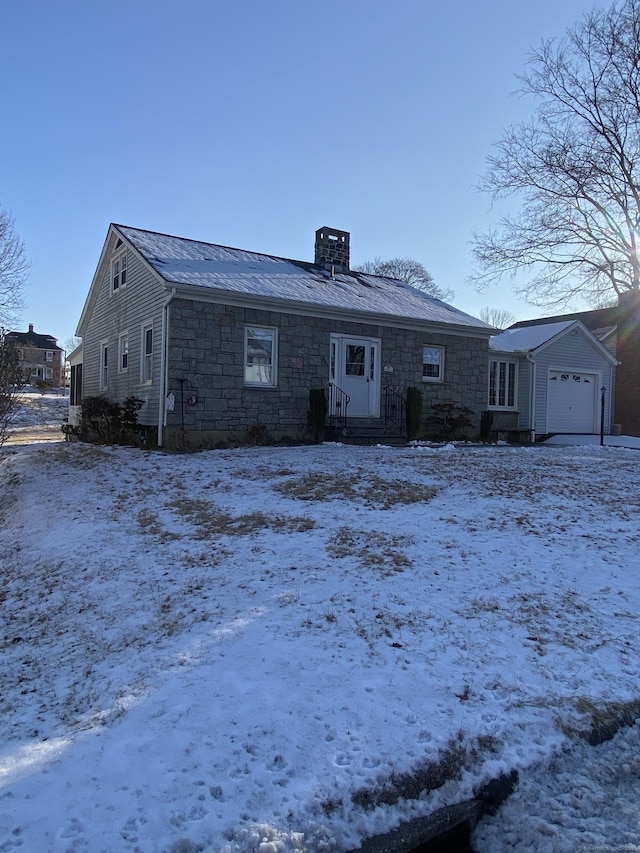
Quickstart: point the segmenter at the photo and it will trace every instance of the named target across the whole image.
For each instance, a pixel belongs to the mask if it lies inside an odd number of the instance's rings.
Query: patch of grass
[[[234,516],[209,501],[191,498],[183,498],[170,501],[165,505],[196,528],[195,539],[209,539],[225,535],[245,536],[266,529],[284,533],[304,532],[314,528],[315,522],[310,518],[294,516],[270,515],[260,512],[255,512]]]
[[[438,491],[434,487],[402,480],[389,480],[376,476],[355,474],[340,476],[327,476],[326,472],[313,472],[275,485],[274,490],[288,497],[308,501],[327,501],[341,499],[361,502],[372,508],[387,509],[399,504],[426,503],[433,499]]]
[[[414,543],[413,537],[384,534],[376,531],[357,531],[344,525],[336,531],[327,547],[327,552],[331,557],[339,559],[355,557],[364,568],[372,568],[380,570],[387,576],[411,566],[412,562],[402,549]]]

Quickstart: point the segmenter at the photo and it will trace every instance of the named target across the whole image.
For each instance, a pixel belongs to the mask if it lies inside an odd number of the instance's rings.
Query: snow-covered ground
[[[589,711],[639,699],[639,452],[614,447],[481,447],[357,448],[335,445],[214,451],[187,456],[52,442],[6,445],[0,452],[0,720],[0,851],[136,851],[142,853],[333,851],[355,849],[363,838],[472,795],[482,782],[512,768],[537,774],[557,756],[553,777],[574,777],[561,761],[589,762],[608,749],[622,749],[628,790],[638,783],[638,732],[629,728],[603,747],[585,747],[575,734],[590,727]],[[525,802],[515,820],[531,814],[529,832],[516,843],[507,822],[485,821],[475,834],[477,850],[559,850],[576,822],[565,794],[549,790],[550,812],[541,815]],[[603,837],[609,820],[591,774],[581,774],[583,796]],[[637,816],[620,805],[617,824],[638,844]]]

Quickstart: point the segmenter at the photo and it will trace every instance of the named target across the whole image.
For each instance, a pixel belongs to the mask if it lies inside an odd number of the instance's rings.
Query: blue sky
[[[74,333],[110,221],[298,259],[312,260],[314,231],[324,225],[351,231],[352,265],[374,257],[410,256],[424,263],[440,286],[455,291],[454,305],[476,316],[483,305],[507,308],[522,319],[545,313],[515,299],[509,281],[478,295],[466,280],[473,264],[468,244],[472,232],[497,221],[498,214],[474,187],[503,128],[528,116],[533,104],[512,95],[529,50],[544,36],[560,35],[594,5],[587,0],[459,0],[457,4],[412,0],[172,0],[25,0],[3,4],[1,65],[3,130],[0,136],[0,205],[13,213],[33,266],[21,328],[32,321],[37,331],[55,335],[61,344]]]

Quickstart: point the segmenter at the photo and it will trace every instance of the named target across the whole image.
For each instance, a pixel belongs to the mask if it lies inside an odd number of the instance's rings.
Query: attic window
[[[127,254],[126,249],[115,256],[114,256],[111,262],[111,271],[112,293],[115,293],[126,286],[127,278]]]

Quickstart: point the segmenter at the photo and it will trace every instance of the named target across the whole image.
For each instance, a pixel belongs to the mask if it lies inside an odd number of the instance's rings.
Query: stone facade
[[[191,446],[210,445],[230,438],[242,441],[265,430],[270,438],[303,439],[308,436],[309,390],[328,386],[329,374],[330,338],[331,333],[381,339],[381,363],[386,369],[380,380],[406,396],[406,387],[415,386],[423,391],[423,420],[431,414],[433,404],[448,401],[474,410],[474,426],[477,432],[480,414],[486,407],[488,344],[485,338],[423,331],[181,299],[175,299],[170,306],[167,390],[175,399],[174,411],[167,413],[166,437],[170,444],[185,436]],[[278,337],[277,382],[276,387],[251,387],[244,384],[244,334],[246,325],[276,328]],[[444,382],[428,383],[422,381],[422,347],[435,344],[445,348]]]

